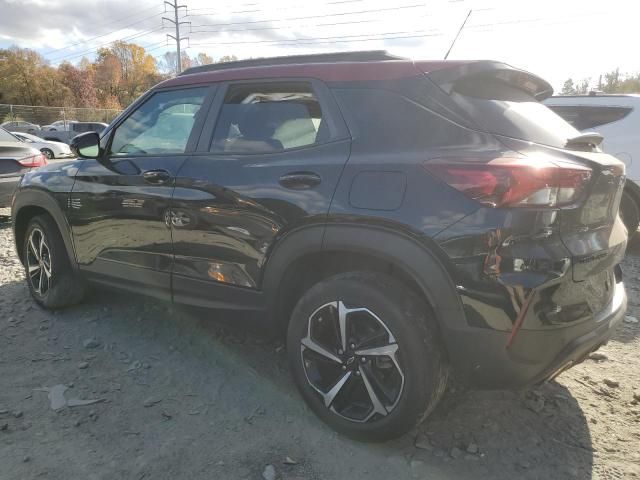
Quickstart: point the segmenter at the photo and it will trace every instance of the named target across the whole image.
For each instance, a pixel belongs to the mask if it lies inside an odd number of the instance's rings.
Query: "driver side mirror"
[[[100,136],[95,132],[87,132],[82,134],[81,134],[74,137],[71,142],[70,147],[73,153],[81,158],[97,159],[100,155]]]

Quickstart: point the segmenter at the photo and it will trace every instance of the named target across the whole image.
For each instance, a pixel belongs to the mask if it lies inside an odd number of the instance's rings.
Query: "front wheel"
[[[79,302],[84,296],[85,288],[83,283],[72,269],[62,237],[53,219],[47,214],[35,216],[28,224],[23,246],[23,262],[28,285],[32,296],[37,303],[48,309],[62,308]]]
[[[47,158],[48,159],[52,159],[55,157],[53,151],[47,148],[43,148],[42,150],[41,148],[41,153],[45,155]]]
[[[382,441],[402,435],[422,421],[433,409],[444,392],[448,371],[439,343],[437,329],[429,308],[419,296],[394,279],[384,274],[364,272],[354,272],[335,275],[315,285],[304,294],[294,309],[288,329],[287,344],[290,365],[296,384],[308,405],[321,419],[340,432],[359,440]]]

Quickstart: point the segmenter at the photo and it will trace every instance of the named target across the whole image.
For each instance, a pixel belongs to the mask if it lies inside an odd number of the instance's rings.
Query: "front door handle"
[[[321,177],[313,172],[293,172],[281,176],[279,182],[283,187],[296,190],[308,189],[316,186],[321,183]]]
[[[143,173],[142,176],[147,183],[157,185],[165,184],[170,182],[172,177],[168,171],[161,169],[157,169],[155,170],[150,170]]]

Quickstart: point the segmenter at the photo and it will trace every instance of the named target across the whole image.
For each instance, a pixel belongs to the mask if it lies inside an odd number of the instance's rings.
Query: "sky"
[[[449,59],[488,59],[499,60],[535,73],[548,80],[558,91],[569,76],[577,81],[590,77],[595,84],[599,74],[618,68],[624,73],[640,73],[640,30],[637,26],[640,10],[640,0],[538,0],[534,2],[518,0],[289,0],[218,0],[177,0],[188,8],[179,9],[181,25],[182,46],[191,57],[202,51],[216,59],[226,55],[242,58],[339,51],[383,49],[398,55],[418,59],[443,59],[466,16],[471,13],[450,54]],[[161,17],[173,17],[173,8],[165,12],[163,0],[0,0],[0,49],[15,45],[36,50],[54,66],[66,60],[76,64],[84,55],[92,59],[97,49],[119,39],[137,43],[147,48],[151,55],[158,56],[175,49],[175,42],[166,35],[175,33],[174,27]]]

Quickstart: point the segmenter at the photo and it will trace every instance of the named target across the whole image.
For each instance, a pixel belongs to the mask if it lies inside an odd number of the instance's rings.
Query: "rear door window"
[[[214,152],[237,153],[270,153],[308,146],[327,141],[329,133],[320,104],[310,84],[305,82],[279,83],[232,85],[228,90],[216,126],[210,150]]]
[[[632,107],[612,106],[595,106],[573,105],[550,105],[549,108],[564,119],[578,130],[583,130],[592,129],[597,127],[603,125],[621,120],[631,113]]]

